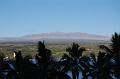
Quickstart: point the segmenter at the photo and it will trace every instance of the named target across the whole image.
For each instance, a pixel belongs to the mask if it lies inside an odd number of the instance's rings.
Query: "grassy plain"
[[[20,50],[21,51],[23,56],[30,55],[34,57],[35,54],[37,54],[37,44],[0,44],[0,53],[5,53],[3,54],[11,59],[13,58],[13,54],[14,52],[12,51],[16,50]],[[55,57],[62,57],[63,53],[69,53],[67,52],[66,52],[66,48],[71,46],[71,44],[46,44],[46,48],[50,49],[52,52],[52,56]],[[86,50],[83,54],[84,56],[88,56],[91,54],[89,53],[94,53],[96,56],[98,54],[99,50],[98,44],[80,44],[81,47],[85,47],[86,49]]]

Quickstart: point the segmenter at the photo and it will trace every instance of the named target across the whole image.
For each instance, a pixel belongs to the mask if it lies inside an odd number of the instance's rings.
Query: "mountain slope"
[[[99,41],[103,40],[106,41],[110,40],[110,37],[97,35],[84,33],[78,32],[72,33],[74,32],[49,32],[51,33],[46,33],[36,34],[28,35],[17,38],[2,38],[0,41],[4,42],[8,41],[6,42],[36,42],[42,40],[44,40],[49,42],[53,41],[51,42],[57,42],[55,43],[60,42],[64,42],[62,41],[67,42],[69,41],[70,42],[74,42],[82,40],[88,40],[86,41],[90,40],[94,40],[92,41],[97,40],[101,40]]]
[[[73,33],[71,32],[66,32],[68,33],[62,32],[52,32],[48,33],[36,34],[23,36],[22,38],[27,39],[84,39],[97,40],[109,40],[109,37],[105,36],[96,35],[84,33],[78,32]]]

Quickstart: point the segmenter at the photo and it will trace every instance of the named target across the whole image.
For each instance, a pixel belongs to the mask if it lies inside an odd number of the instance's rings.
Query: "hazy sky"
[[[110,35],[114,33],[115,32],[120,32],[120,0],[0,0],[0,37],[13,36],[20,36],[30,34],[42,33],[47,32],[83,32],[92,34],[105,35]]]

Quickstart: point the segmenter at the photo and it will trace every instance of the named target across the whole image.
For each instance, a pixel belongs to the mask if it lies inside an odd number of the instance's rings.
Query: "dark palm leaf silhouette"
[[[28,60],[32,58],[29,56],[25,56],[24,59],[21,53],[21,51],[14,51],[16,55],[15,58],[16,59],[15,62],[16,67],[17,79],[29,79],[27,78],[32,79],[36,78],[37,79],[35,75],[37,75],[35,73],[37,72],[33,72],[37,70],[35,65],[30,62],[30,61]],[[34,75],[34,76],[33,77],[33,75]]]
[[[87,66],[85,71],[84,69],[84,75],[85,73],[84,78],[85,79],[90,77],[94,79],[96,78],[96,59],[94,54],[92,52],[89,57],[86,58],[87,61],[83,61],[86,63]]]
[[[108,47],[104,45],[100,45],[100,48],[105,50],[105,54],[104,52],[103,57],[101,53],[97,56],[99,56],[98,59],[98,67],[100,71],[101,69],[101,73],[103,73],[101,76],[105,78],[103,79],[108,78],[112,78],[112,76],[110,76],[111,72],[110,74],[111,70],[113,74],[114,73],[116,73],[114,75],[118,78],[120,78],[120,71],[119,73],[120,67],[120,34],[115,33],[112,37],[111,41],[112,41],[111,45],[110,46],[112,47]],[[102,62],[102,64],[99,63]],[[113,69],[114,71],[113,73]],[[100,61],[101,60],[103,61]]]
[[[36,60],[38,60],[39,68],[38,74],[39,72],[40,74],[40,78],[42,79],[46,79],[48,76],[48,67],[51,62],[51,51],[49,49],[45,48],[45,46],[44,42],[39,41],[38,44],[38,55],[36,55]]]
[[[113,52],[118,54],[119,52],[120,54],[120,34],[115,33],[112,37],[111,41],[112,41],[111,47]]]
[[[73,79],[78,79],[79,75],[79,71],[82,70],[84,70],[79,66],[80,60],[80,59],[82,56],[83,51],[85,51],[85,48],[80,48],[78,44],[74,43],[73,42],[72,47],[67,48],[66,50],[69,54],[68,55],[66,54],[65,53],[61,60],[64,64],[64,68],[65,66],[64,71],[70,71],[68,70],[72,71],[72,75]],[[81,64],[83,64],[82,61]]]
[[[18,79],[24,79],[20,77],[24,76],[23,75],[23,68],[24,70],[23,63],[23,58],[21,52],[22,51],[14,51],[15,55],[16,55],[15,58],[16,71],[18,74]]]
[[[61,67],[60,63],[53,60],[52,61],[51,55],[51,51],[45,47],[45,46],[44,42],[40,42],[42,41],[38,42],[38,55],[36,55],[36,59],[38,60],[39,66],[39,72],[38,72],[40,76],[40,79],[70,79],[70,77],[62,71],[63,70],[59,68],[61,68],[60,65]]]
[[[59,61],[53,61],[51,65],[51,68],[49,69],[49,73],[48,77],[49,75],[48,79],[71,79],[66,73],[66,71],[64,71],[63,62]]]

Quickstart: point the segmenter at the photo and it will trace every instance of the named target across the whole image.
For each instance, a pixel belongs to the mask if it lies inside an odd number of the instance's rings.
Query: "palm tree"
[[[114,73],[115,77],[120,78],[120,71],[119,73],[120,67],[120,34],[115,33],[112,37],[111,42],[112,42],[110,46],[108,47],[104,45],[100,45],[100,48],[105,50],[105,52],[103,56],[102,57],[102,53],[101,56],[99,53],[98,61],[99,70],[101,68],[101,70],[103,74],[101,77],[104,77],[104,79],[106,78],[110,78],[114,77],[110,75],[112,74],[113,75]],[[103,60],[102,61],[102,64],[99,64],[101,61],[99,60]],[[101,65],[101,67],[99,66]],[[99,75],[99,72],[98,73]]]
[[[18,77],[18,79],[24,79],[20,77],[24,76],[23,75],[23,67],[24,69],[23,64],[23,57],[21,53],[21,51],[14,51],[15,55],[15,60],[16,70]]]
[[[21,51],[14,51],[15,53],[15,63],[17,76],[18,78],[16,79],[33,79],[37,77],[32,75],[36,75],[32,72],[36,70],[36,66],[29,61],[29,59],[33,58],[32,57],[28,55],[28,56],[23,57],[21,53]]]
[[[45,46],[44,42],[39,41],[38,44],[38,54],[36,56],[36,60],[37,60],[39,65],[39,69],[38,73],[40,73],[40,78],[43,79],[47,79],[48,72],[46,71],[48,71],[48,67],[51,61],[51,51],[45,47]]]
[[[74,79],[78,79],[79,75],[79,71],[82,70],[83,71],[82,67],[79,65],[84,65],[82,64],[84,63],[79,60],[82,58],[82,54],[84,50],[85,52],[85,48],[80,48],[80,47],[77,43],[73,43],[72,45],[73,46],[66,49],[66,51],[70,54],[64,54],[64,55],[61,59],[61,60],[64,65],[64,71],[66,71],[66,72],[70,70],[71,72],[72,70],[72,78]],[[79,63],[80,63],[81,64],[79,64]]]
[[[109,78],[109,74],[108,76],[109,72],[108,73],[109,69],[109,66],[108,68],[109,64],[108,59],[109,59],[109,55],[106,56],[106,53],[102,52],[100,52],[98,53],[97,62],[97,70],[96,68],[97,72],[96,70],[97,75],[97,79],[102,79],[100,78],[104,79],[108,79]]]

